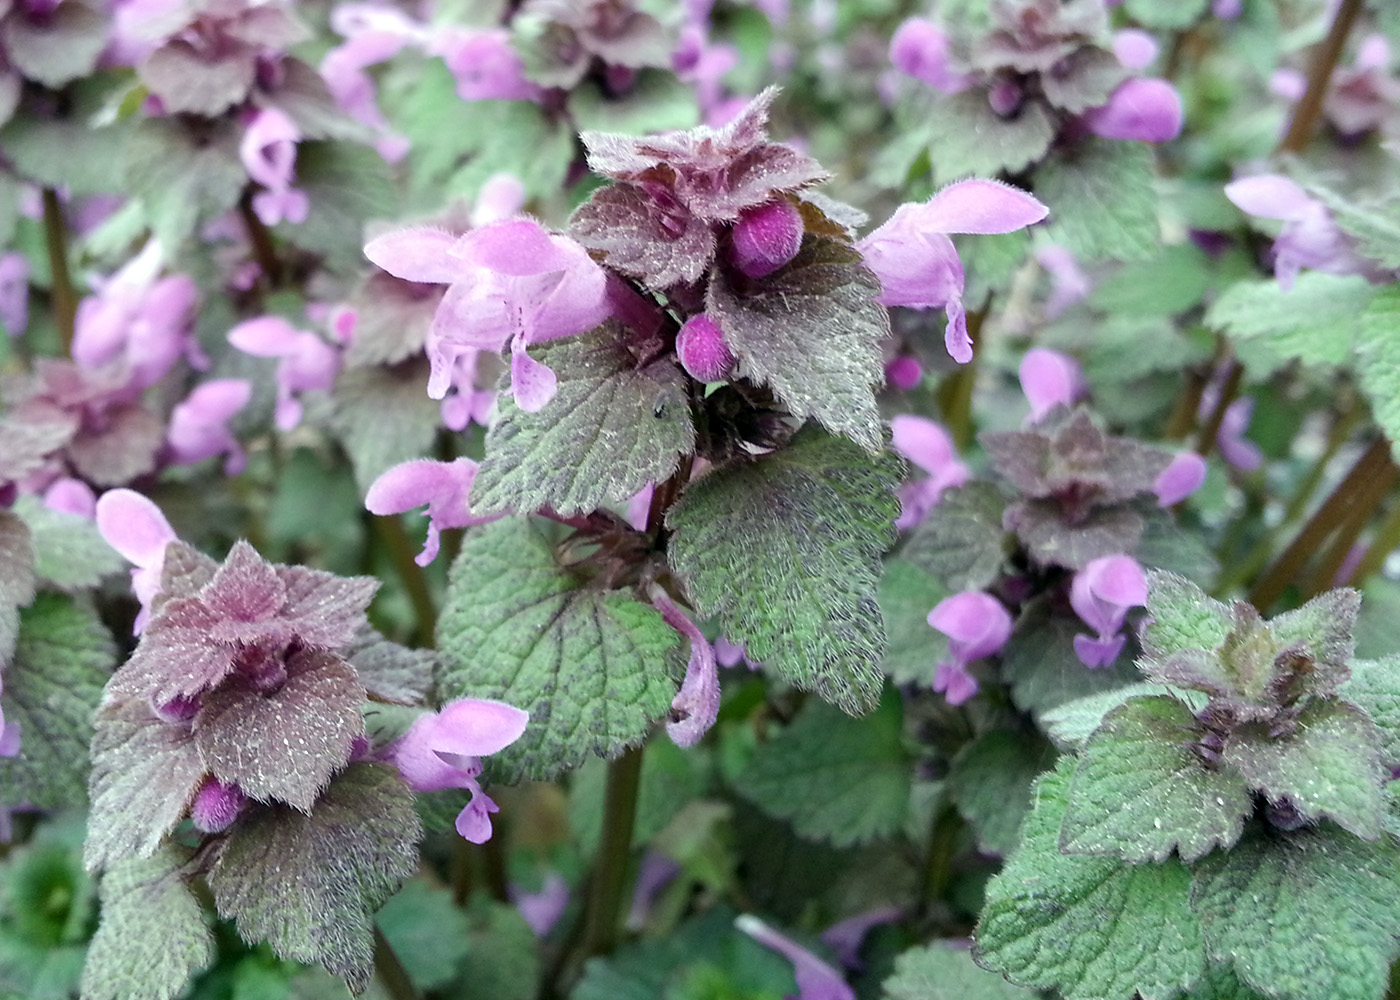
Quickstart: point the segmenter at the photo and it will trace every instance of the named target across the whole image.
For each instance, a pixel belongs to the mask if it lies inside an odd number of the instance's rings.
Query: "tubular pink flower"
[[[1335,222],[1325,205],[1310,196],[1295,182],[1283,176],[1266,174],[1237,180],[1225,186],[1224,192],[1229,200],[1246,213],[1263,218],[1281,220],[1284,224],[1273,246],[1275,273],[1280,286],[1285,291],[1291,289],[1298,274],[1304,268],[1335,274],[1365,274],[1369,267],[1354,251],[1348,239]]]
[[[239,475],[246,468],[247,455],[228,426],[228,421],[245,406],[251,397],[252,385],[245,379],[218,379],[204,383],[192,390],[188,397],[172,409],[167,437],[172,459],[178,464],[193,464],[221,454],[227,454],[224,466],[225,475]]]
[[[945,94],[955,94],[967,88],[968,82],[964,76],[951,69],[949,44],[946,34],[936,25],[926,18],[912,17],[903,22],[892,36],[889,53],[891,61],[898,70]]]
[[[537,100],[541,94],[540,88],[526,79],[522,60],[511,44],[508,30],[499,28],[486,30],[449,29],[443,32],[428,45],[430,53],[441,56],[457,83],[457,94],[463,101],[494,100]]]
[[[673,720],[667,723],[667,732],[675,744],[682,747],[694,746],[716,722],[720,701],[720,688],[714,651],[697,626],[659,586],[653,586],[649,595],[652,603],[661,613],[665,622],[690,642],[690,653],[685,676],[680,689],[671,705]]]
[[[227,334],[228,340],[236,348],[255,357],[280,359],[276,372],[277,400],[275,416],[279,430],[288,431],[300,424],[303,410],[297,395],[307,391],[326,391],[332,388],[341,365],[341,353],[310,331],[298,331],[287,320],[277,316],[265,316],[240,323]]]
[[[1081,366],[1074,358],[1060,352],[1044,348],[1031,348],[1024,356],[1019,368],[1019,378],[1024,392],[1032,408],[1027,423],[1036,424],[1055,406],[1070,406],[1084,395],[1087,387]]]
[[[729,377],[736,363],[736,359],[726,342],[719,324],[708,314],[700,314],[689,318],[681,328],[676,338],[676,349],[682,365],[697,381],[708,383],[723,381]]]
[[[478,779],[483,767],[479,758],[498,752],[521,737],[528,723],[529,713],[505,703],[482,699],[459,699],[447,704],[438,712],[420,716],[404,735],[384,749],[386,759],[395,766],[413,791],[423,792],[455,788],[469,790],[471,798],[456,820],[456,829],[465,840],[480,844],[490,839],[492,832],[489,814],[499,811],[499,806],[482,791]]]
[[[137,568],[131,570],[132,587],[141,607],[133,628],[133,634],[140,634],[149,618],[153,599],[159,592],[166,546],[178,538],[158,507],[146,497],[129,489],[120,488],[108,491],[96,500],[94,518],[100,533],[110,546]]]
[[[1049,209],[1025,191],[996,181],[971,179],[949,185],[926,202],[902,204],[890,219],[856,244],[866,264],[881,280],[882,292],[878,300],[882,305],[947,309],[948,323],[944,346],[958,363],[968,363],[973,355],[961,300],[964,284],[964,272],[949,233],[990,234],[1011,232],[1043,220]]]
[[[1201,456],[1193,452],[1184,452],[1176,456],[1167,467],[1158,476],[1154,482],[1153,491],[1157,494],[1158,507],[1169,507],[1181,502],[1203,484],[1207,473],[1207,461]]]
[[[254,195],[253,207],[260,220],[267,225],[275,225],[285,220],[292,223],[304,222],[310,209],[306,193],[292,188],[295,173],[296,145],[302,138],[300,130],[288,115],[276,108],[265,108],[256,112],[249,121],[239,147],[240,158],[250,178],[266,189]]]
[[[1144,69],[1156,60],[1160,47],[1154,36],[1140,29],[1129,28],[1116,32],[1113,38],[1112,49],[1121,64],[1127,69],[1136,71]]]
[[[942,493],[947,489],[963,485],[970,478],[970,469],[957,458],[951,438],[940,425],[923,417],[906,414],[895,416],[891,421],[893,447],[914,465],[929,474],[926,478],[904,485],[899,492],[903,510],[895,523],[896,529],[905,530],[922,522],[941,499]]]
[[[793,964],[798,993],[793,1000],[856,1000],[856,994],[838,971],[805,948],[776,931],[754,916],[745,913],[736,918],[734,925],[764,946],[776,951]]]
[[[1132,78],[1119,85],[1105,105],[1088,111],[1083,118],[1090,132],[1103,138],[1118,140],[1132,140],[1156,143],[1168,141],[1180,134],[1183,122],[1183,112],[1179,94],[1169,82],[1158,78]]]
[[[1009,638],[1013,624],[1010,614],[998,600],[981,591],[965,591],[941,600],[928,615],[928,624],[948,637],[949,660],[939,664],[936,670],[933,689],[944,693],[950,704],[961,704],[975,694],[979,686],[966,669],[969,664],[999,651]]]
[[[1074,637],[1074,648],[1081,661],[1090,668],[1111,666],[1124,646],[1125,636],[1119,633],[1129,608],[1146,605],[1147,581],[1141,566],[1131,557],[1119,554],[1095,559],[1076,574],[1071,585],[1070,600],[1072,607],[1082,620],[1097,632],[1097,638],[1079,634]]]
[[[370,487],[365,499],[366,509],[377,515],[394,515],[425,505],[430,522],[424,547],[415,560],[420,567],[431,563],[440,549],[440,531],[486,523],[498,519],[503,513],[478,516],[471,513],[469,506],[470,490],[479,465],[473,460],[463,457],[449,463],[420,459],[399,464],[383,472]]]
[[[59,478],[48,486],[44,494],[44,503],[49,509],[82,517],[91,521],[95,515],[96,498],[90,486],[81,480],[70,478]]]

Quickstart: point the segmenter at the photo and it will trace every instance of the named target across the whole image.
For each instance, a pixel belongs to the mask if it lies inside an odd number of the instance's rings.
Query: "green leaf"
[[[1086,626],[1077,617],[1055,612],[1048,600],[1036,599],[1024,608],[1001,655],[1001,678],[1011,685],[1012,698],[1017,706],[1038,716],[1076,699],[1138,683],[1143,679],[1126,654],[1110,667],[1093,670],[1086,668],[1073,649],[1073,636],[1086,631]]]
[[[680,640],[655,609],[618,592],[601,592],[585,587],[558,566],[543,525],[525,518],[508,518],[469,532],[449,575],[448,590],[437,630],[441,655],[437,694],[442,702],[466,696],[501,700],[528,711],[532,717],[521,739],[490,759],[494,776],[509,782],[526,778],[545,780],[580,765],[592,754],[611,758],[644,740],[651,723],[666,716],[676,689],[667,655]]]
[[[965,745],[952,760],[948,780],[948,789],[960,815],[974,828],[979,848],[986,852],[1003,855],[1011,854],[1019,842],[1020,826],[1031,805],[1031,790],[1036,778],[1054,763],[1056,755],[1052,746],[1036,735],[994,729]]]
[[[102,921],[91,943],[82,980],[83,1000],[172,1000],[183,993],[190,976],[208,966],[214,958],[214,942],[199,902],[186,883],[190,851],[168,844],[150,858],[122,860],[110,868],[101,881]]]
[[[893,541],[899,459],[885,452],[873,460],[849,442],[808,426],[784,449],[756,460],[725,466],[691,485],[680,502],[668,512],[671,564],[685,582],[700,617],[717,617],[727,638],[744,645],[750,658],[778,671],[784,678],[853,713],[873,707],[881,686],[880,664],[885,646],[884,628],[876,598],[880,553]]]
[[[1280,361],[1296,359],[1306,364],[1346,365],[1351,359],[1355,334],[1375,290],[1364,278],[1353,275],[1334,275],[1309,270],[1299,275],[1293,287],[1285,293],[1274,279],[1241,280],[1225,289],[1206,314],[1206,323],[1242,343],[1258,341]]]
[[[444,995],[460,997],[488,997],[492,1000],[532,1000],[537,994],[541,973],[541,949],[533,931],[515,906],[478,897],[465,911],[470,923],[466,941],[466,955],[454,987],[448,989]]]
[[[1006,501],[998,489],[990,483],[976,482],[946,492],[925,521],[914,529],[901,552],[903,558],[927,571],[944,584],[950,592],[981,589],[989,585],[999,573],[1006,554],[1002,519]]]
[[[36,557],[35,572],[40,579],[61,590],[72,591],[94,587],[106,576],[123,571],[129,565],[102,537],[94,521],[80,516],[50,509],[36,496],[21,496],[12,508],[28,524]]]
[[[1379,659],[1354,659],[1351,663],[1351,678],[1338,692],[1340,696],[1364,710],[1376,726],[1382,763],[1390,768],[1400,765],[1400,653]]]
[[[433,204],[439,204],[444,194],[464,198],[475,198],[486,180],[498,172],[512,172],[522,181],[528,196],[539,198],[556,197],[565,183],[569,168],[578,150],[575,132],[565,121],[557,119],[530,101],[476,101],[465,106],[454,97],[447,104],[453,120],[443,123],[456,134],[450,139],[459,155],[467,156],[467,162],[446,180],[443,190],[433,196]],[[441,145],[444,139],[440,135],[430,140],[434,145]]]
[[[1381,202],[1359,203],[1350,201],[1333,192],[1313,186],[1311,190],[1325,202],[1339,228],[1352,238],[1359,253],[1389,269],[1400,269],[1400,201],[1392,196]],[[1386,291],[1381,294],[1392,294]]]
[[[700,114],[694,87],[680,81],[672,72],[642,69],[633,85],[621,99],[606,96],[598,83],[587,81],[568,93],[567,108],[577,131],[591,130],[632,135],[687,129],[700,123]]]
[[[472,928],[465,912],[454,903],[451,891],[443,887],[434,887],[421,877],[411,880],[396,894],[386,902],[374,919],[415,985],[422,991],[444,987],[456,977],[458,968],[470,950],[468,938]]]
[[[516,510],[524,513],[550,507],[563,516],[590,512],[606,504],[621,504],[649,483],[662,483],[676,471],[681,455],[694,451],[695,437],[684,373],[667,358],[640,367],[620,340],[620,330],[609,324],[591,335],[563,339],[536,347],[531,356],[553,369],[558,379],[557,395],[538,413],[526,413],[502,393],[499,416],[487,433],[485,455],[472,486],[471,503],[475,511]]]
[[[1393,455],[1400,459],[1400,286],[1391,285],[1378,292],[1362,313],[1358,329],[1357,368],[1361,389],[1370,405],[1374,417],[1391,442]]]
[[[0,510],[0,667],[11,662],[19,630],[19,609],[33,600],[35,588],[34,564],[35,556],[30,529],[18,515],[8,510]]]
[[[1002,977],[979,968],[972,962],[969,952],[936,942],[927,946],[908,950],[898,956],[892,975],[884,981],[882,989],[886,1000],[1029,1000],[1033,993],[1010,983]]]
[[[1205,253],[1192,243],[1158,246],[1151,259],[1125,266],[1093,289],[1089,301],[1098,310],[1120,316],[1150,317],[1171,316],[1196,307],[1210,286],[1213,263]]]
[[[1049,160],[1035,174],[1035,194],[1050,208],[1048,238],[1063,245],[1085,261],[1108,259],[1131,261],[1150,257],[1157,251],[1159,236],[1153,148],[1147,143],[1114,141],[1094,138],[1077,145],[1072,153]]]
[[[903,712],[899,696],[891,688],[872,714],[856,720],[820,701],[810,699],[792,723],[757,750],[735,782],[737,790],[769,814],[791,822],[798,835],[844,847],[895,834],[902,826],[909,806],[909,762],[901,742]]]
[[[1280,647],[1301,649],[1312,661],[1310,667],[1302,672],[1287,692],[1296,698],[1304,693],[1320,697],[1331,697],[1350,675],[1349,665],[1354,652],[1353,633],[1361,602],[1360,592],[1347,588],[1338,588],[1320,594],[1298,609],[1278,615],[1268,622],[1269,632]]]
[[[1183,996],[1180,1000],[1268,1000],[1264,996],[1241,983],[1230,965],[1209,964],[1207,968],[1206,976],[1198,986]]]
[[[1205,974],[1205,952],[1199,922],[1187,903],[1192,874],[1179,860],[1131,865],[1112,859],[1060,854],[1060,830],[1067,804],[1073,758],[1062,758],[1059,767],[1038,782],[1031,811],[1023,827],[1021,846],[987,887],[986,902],[975,938],[974,955],[978,963],[1021,985],[1059,989],[1067,1000],[1132,997],[1136,991],[1144,1000],[1168,1000],[1196,983]]]
[[[1223,760],[1241,773],[1252,788],[1260,791],[1276,802],[1287,798],[1307,820],[1328,818],[1360,838],[1374,839],[1382,834],[1384,815],[1382,784],[1385,779],[1378,748],[1379,736],[1367,714],[1346,702],[1328,701],[1312,703],[1299,714],[1297,732],[1283,738],[1271,738],[1268,725],[1254,722],[1237,728],[1225,744]]]
[[[235,919],[240,936],[249,941],[266,940],[281,958],[319,963],[358,993],[366,987],[373,969],[372,914],[417,867],[420,829],[411,793],[392,766],[357,762],[339,774],[308,815],[286,806],[261,807],[241,820],[224,843],[207,881],[221,917]]]
[[[109,26],[104,7],[79,1],[57,5],[44,15],[26,15],[22,8],[7,18],[3,26],[3,39],[9,61],[21,74],[52,89],[56,89],[93,71],[108,41]]]
[[[1385,994],[1389,969],[1400,950],[1400,847],[1388,836],[1372,844],[1323,825],[1277,836],[1258,831],[1228,851],[1215,853],[1197,865],[1191,904],[1200,916],[1211,958],[1229,964],[1244,983],[1276,1000],[1309,1000],[1318,996],[1336,1000],[1379,1000]]]
[[[949,590],[921,568],[902,558],[887,560],[879,586],[879,606],[889,636],[882,667],[896,684],[931,685],[937,664],[946,654],[946,638],[928,624],[927,617],[934,606],[949,594]]]
[[[195,745],[189,725],[169,724],[155,716],[145,698],[107,702],[98,710],[92,746],[91,807],[88,838],[85,847],[85,865],[93,871],[112,865],[129,856],[150,857],[168,833],[181,821],[207,771]]]
[[[1101,724],[1105,715],[1130,699],[1144,696],[1173,695],[1183,701],[1191,692],[1174,691],[1163,685],[1143,682],[1131,684],[1073,700],[1042,714],[1039,719],[1049,737],[1062,749],[1077,751]],[[1191,706],[1198,709],[1206,704],[1203,697],[1197,696],[1201,704]]]
[[[88,757],[87,748],[93,734],[92,719],[117,651],[110,635],[91,608],[66,596],[45,592],[20,612],[19,632],[13,661],[5,671],[3,701],[6,725],[19,724],[21,741],[18,756],[0,759],[0,805],[50,809],[85,803],[87,797]]]
[[[1212,650],[1222,645],[1231,631],[1232,619],[1229,607],[1213,599],[1188,579],[1173,573],[1155,571],[1148,574],[1149,591],[1148,606],[1150,618],[1142,632],[1143,651],[1153,658],[1166,658],[1175,653],[1196,650]]]
[[[74,195],[113,193],[124,190],[120,172],[112,169],[113,161],[120,161],[127,143],[131,141],[133,129],[121,124],[94,129],[88,122],[71,118],[50,119],[34,115],[21,115],[11,120],[0,132],[0,144],[17,172],[27,180],[47,186],[68,188]]]
[[[873,391],[883,380],[882,342],[890,335],[888,311],[874,300],[881,290],[878,278],[861,264],[861,256],[844,241],[807,235],[797,255],[782,268],[758,282],[718,269],[712,277],[707,294],[707,309],[722,327],[727,343],[739,361],[735,375],[768,386],[794,416],[815,418],[834,433],[847,435],[872,453],[882,446],[882,429]]]
[[[1002,172],[1019,173],[1046,154],[1055,135],[1055,128],[1044,106],[1037,101],[1027,101],[1015,118],[1001,118],[990,108],[985,90],[975,88],[956,95],[930,94],[915,100],[909,117],[928,121],[928,148],[938,184],[945,184],[966,175],[994,176]]]
[[[151,228],[170,253],[175,253],[200,225],[236,206],[248,177],[239,158],[236,133],[230,130],[199,137],[176,119],[154,118],[143,120],[126,141],[122,166],[126,189],[143,203]],[[298,152],[298,172],[300,176],[302,155]]]
[[[441,419],[439,402],[427,396],[428,365],[426,359],[419,357],[397,365],[364,367],[346,370],[338,376],[332,395],[333,412],[329,422],[349,456],[354,467],[356,482],[363,492],[383,472],[393,465],[419,457],[430,452]]]
[[[1061,849],[1069,853],[1110,855],[1131,862],[1166,860],[1175,849],[1183,861],[1192,862],[1218,847],[1227,848],[1239,840],[1245,819],[1254,809],[1249,789],[1241,775],[1227,770],[1208,770],[1188,744],[1197,723],[1188,707],[1170,696],[1136,697],[1108,713],[1099,729],[1089,738],[1074,773],[1060,840]]]
[[[328,140],[298,143],[296,169],[296,186],[305,191],[310,199],[310,210],[306,220],[299,224],[283,223],[278,226],[278,234],[291,242],[324,255],[328,266],[348,274],[358,274],[363,264],[364,224],[371,219],[392,217],[397,209],[398,201],[390,168],[374,148],[360,143]]]
[[[1161,510],[1143,511],[1144,530],[1134,556],[1141,565],[1174,573],[1189,579],[1212,579],[1218,574],[1220,567],[1210,546],[1199,532],[1182,530],[1169,513]]]
[[[1189,27],[1202,17],[1207,5],[1207,0],[1179,0],[1175,3],[1165,4],[1158,3],[1153,0],[1125,0],[1124,9],[1131,18],[1145,28],[1162,31],[1177,31]]]

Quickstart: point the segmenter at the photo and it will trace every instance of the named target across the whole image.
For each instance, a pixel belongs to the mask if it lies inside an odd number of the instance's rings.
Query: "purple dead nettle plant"
[[[1070,588],[1070,604],[1082,620],[1097,632],[1096,636],[1076,635],[1073,641],[1075,652],[1083,663],[1091,668],[1112,666],[1122,650],[1127,637],[1121,631],[1127,611],[1134,607],[1145,606],[1147,599],[1147,578],[1140,565],[1128,555],[1114,555],[1093,560],[1075,575]]]
[[[978,682],[967,669],[976,661],[995,654],[1003,648],[1011,634],[1013,622],[1011,615],[998,599],[982,591],[966,591],[941,600],[928,615],[928,624],[948,638],[948,658],[937,665],[932,687],[934,691],[943,693],[950,704],[961,705],[978,692]]]

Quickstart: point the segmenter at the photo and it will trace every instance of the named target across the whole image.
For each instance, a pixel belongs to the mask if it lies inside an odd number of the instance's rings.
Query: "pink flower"
[[[413,791],[424,792],[455,788],[469,790],[472,798],[456,819],[456,829],[463,838],[473,843],[485,843],[492,835],[490,815],[500,809],[482,790],[478,780],[482,767],[480,758],[498,752],[517,740],[523,733],[530,717],[527,712],[502,702],[480,699],[460,699],[448,703],[438,712],[420,716],[402,737],[390,744],[384,751],[387,760],[395,766]]]
[[[1156,143],[1168,141],[1180,134],[1183,122],[1183,110],[1179,94],[1168,81],[1157,78],[1130,78],[1118,86],[1105,105],[1086,112],[1082,119],[1093,134],[1109,139],[1142,141]]]
[[[100,533],[110,546],[137,568],[131,570],[132,590],[142,606],[133,626],[133,634],[141,633],[150,617],[152,602],[161,589],[161,578],[166,548],[169,543],[177,540],[177,536],[158,507],[147,497],[125,488],[109,490],[97,499],[94,510],[95,520]]]
[[[280,430],[289,431],[300,423],[304,411],[296,395],[308,391],[326,391],[332,388],[341,363],[341,353],[312,332],[296,330],[285,318],[269,315],[241,323],[228,333],[228,341],[236,348],[255,357],[280,358],[276,373],[277,399],[275,415],[276,425]]]
[[[275,225],[285,220],[292,223],[304,222],[310,209],[306,193],[292,187],[295,174],[296,144],[302,137],[300,130],[284,112],[275,108],[265,108],[254,113],[248,123],[239,148],[240,158],[250,178],[264,187],[253,198],[253,209],[265,225]]]
[[[244,379],[217,379],[198,385],[185,400],[172,409],[167,437],[171,458],[176,464],[193,464],[221,454],[228,454],[223,468],[226,475],[239,475],[246,468],[247,455],[228,426],[229,420],[249,402],[252,385]]]
[[[1085,394],[1086,386],[1081,366],[1075,359],[1063,353],[1044,348],[1031,348],[1024,357],[1019,368],[1019,377],[1024,392],[1031,406],[1031,412],[1027,422],[1031,424],[1037,423],[1051,410],[1057,406],[1071,406]]]
[[[1144,30],[1131,28],[1118,31],[1114,34],[1112,46],[1115,55],[1126,69],[1133,70],[1144,69],[1156,60],[1160,47],[1154,36]]]
[[[493,100],[536,100],[541,94],[540,88],[526,79],[522,59],[511,44],[509,32],[502,28],[483,30],[454,29],[443,32],[428,48],[434,55],[440,55],[457,82],[457,94],[464,101]]]
[[[673,720],[667,723],[667,732],[675,744],[682,747],[694,746],[716,722],[720,700],[720,688],[714,650],[696,625],[659,586],[654,586],[650,593],[651,602],[661,613],[665,622],[687,639],[690,645],[690,654],[682,686],[671,704]]]
[[[73,514],[90,521],[95,517],[96,498],[91,488],[81,480],[64,477],[56,480],[46,488],[43,499],[46,507],[59,512]]]
[[[947,36],[938,26],[926,18],[913,17],[904,21],[895,32],[890,45],[890,60],[898,70],[946,94],[955,94],[970,86],[967,77],[951,69],[951,57]]]
[[[580,245],[567,237],[549,234],[534,220],[517,218],[491,224],[458,237],[430,228],[408,229],[378,237],[364,248],[371,261],[395,276],[412,281],[450,285],[435,315],[426,346],[431,365],[428,394],[441,400],[452,382],[452,369],[457,357],[467,350],[498,350],[510,346],[512,391],[520,408],[536,413],[554,396],[557,381],[553,371],[528,356],[526,346],[591,330],[613,313],[607,275]]]
[[[881,305],[920,308],[944,307],[949,319],[944,341],[949,354],[960,363],[968,363],[973,355],[961,299],[965,275],[949,233],[997,234],[1015,231],[1044,219],[1049,210],[1028,193],[997,181],[970,179],[951,184],[922,204],[902,204],[890,219],[856,244],[866,264],[879,278],[882,284]]]
[[[1121,652],[1126,637],[1120,633],[1126,613],[1130,608],[1145,605],[1147,598],[1147,581],[1141,566],[1128,555],[1113,555],[1093,560],[1075,575],[1070,592],[1071,605],[1082,620],[1097,632],[1097,637],[1076,634],[1073,641],[1075,651],[1082,663],[1091,668],[1111,666]]]
[[[944,693],[949,704],[958,705],[971,698],[978,688],[977,681],[966,671],[969,664],[999,651],[1009,638],[1013,624],[1010,614],[1002,604],[992,596],[980,591],[965,591],[946,598],[933,608],[928,617],[928,624],[948,637],[949,660],[940,663],[936,670],[932,690]]]
[[[898,415],[891,420],[893,448],[913,464],[929,474],[926,478],[904,485],[899,492],[903,510],[895,523],[896,529],[905,530],[922,522],[941,499],[942,493],[947,489],[963,485],[970,476],[969,468],[957,458],[951,438],[941,426],[925,418],[913,415]]]
[[[1055,319],[1071,306],[1087,297],[1092,288],[1091,281],[1080,267],[1073,253],[1065,247],[1049,244],[1037,248],[1034,255],[1037,261],[1051,278],[1051,292],[1044,305],[1045,319]]]
[[[469,506],[470,490],[479,465],[473,460],[463,457],[449,463],[420,459],[399,464],[382,473],[370,487],[365,500],[366,509],[377,515],[394,515],[425,505],[430,522],[424,548],[415,560],[421,567],[431,563],[440,549],[440,531],[490,522],[504,515],[499,513],[482,516],[472,515]]]
[[[1185,452],[1177,455],[1155,480],[1153,489],[1157,496],[1158,507],[1169,507],[1181,502],[1203,484],[1207,473],[1207,463],[1203,457],[1193,452]]]
[[[25,332],[28,320],[29,266],[27,258],[19,252],[0,253],[0,325],[9,336],[17,337]]]
[[[840,972],[805,948],[776,931],[754,916],[745,914],[735,919],[735,926],[763,945],[777,952],[793,963],[798,992],[793,1000],[855,1000],[856,995]]]
[[[1365,274],[1369,269],[1367,263],[1356,254],[1347,238],[1336,224],[1326,206],[1310,196],[1295,182],[1280,175],[1265,174],[1233,181],[1225,186],[1224,193],[1235,205],[1250,215],[1284,221],[1273,247],[1275,273],[1281,289],[1290,290],[1303,267],[1335,274]]]

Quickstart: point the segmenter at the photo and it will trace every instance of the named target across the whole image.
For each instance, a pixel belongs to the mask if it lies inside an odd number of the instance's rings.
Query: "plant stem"
[[[245,188],[239,202],[238,208],[256,261],[260,267],[266,280],[266,287],[274,289],[280,287],[283,282],[283,268],[270,232],[257,215],[253,207],[251,188]]]
[[[1195,421],[1205,387],[1208,383],[1208,375],[1197,368],[1193,367],[1186,372],[1180,392],[1177,397],[1162,433],[1163,438],[1167,440],[1180,440],[1186,437]]]
[[[423,569],[415,561],[413,546],[398,516],[371,516],[375,533],[385,548],[406,591],[414,611],[418,644],[424,648],[431,648],[435,642],[436,611]]]
[[[1262,612],[1278,599],[1315,552],[1361,503],[1372,507],[1383,493],[1368,497],[1368,485],[1380,480],[1393,481],[1396,466],[1391,458],[1389,442],[1383,437],[1378,437],[1367,449],[1348,473],[1304,526],[1291,544],[1255,583],[1249,594],[1250,601]]]
[[[472,868],[473,868],[472,845],[460,837],[453,838],[449,862],[449,878],[454,904],[459,908],[464,906],[471,894],[474,882]]]
[[[42,192],[43,216],[46,246],[51,273],[51,303],[63,353],[70,354],[74,335],[77,297],[68,265],[66,225],[62,208],[56,190],[45,187]]]
[[[374,928],[374,964],[376,976],[380,981],[391,1000],[422,1000],[403,966],[387,939],[377,925]]]
[[[629,748],[620,758],[609,763],[606,784],[602,836],[590,883],[586,905],[583,952],[588,957],[610,953],[616,944],[639,790],[643,747]]]
[[[1305,148],[1315,129],[1322,110],[1327,90],[1348,36],[1363,6],[1363,0],[1342,0],[1327,34],[1309,71],[1305,92],[1295,106],[1288,130],[1279,146],[1279,152],[1301,153]]]
[[[925,857],[923,890],[920,902],[920,916],[926,916],[934,903],[942,899],[947,890],[951,875],[951,864],[955,850],[957,833],[961,824],[956,810],[951,804],[945,803],[936,812],[930,831],[928,849]]]
[[[479,850],[483,865],[486,887],[495,901],[506,904],[510,901],[503,843],[500,836],[492,836]]]
[[[1380,570],[1388,557],[1400,544],[1400,501],[1397,501],[1390,512],[1377,530],[1365,555],[1346,581],[1347,586],[1359,587],[1372,575]]]
[[[1243,374],[1243,368],[1236,360],[1232,359],[1228,363],[1229,367],[1216,404],[1199,430],[1194,449],[1200,455],[1207,456],[1214,447],[1228,407],[1236,399]]]

